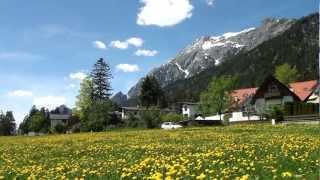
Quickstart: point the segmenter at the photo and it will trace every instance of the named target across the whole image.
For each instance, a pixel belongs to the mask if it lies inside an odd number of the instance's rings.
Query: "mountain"
[[[259,86],[265,78],[267,76],[274,73],[276,66],[286,63],[296,67],[300,75],[299,80],[301,81],[315,79],[317,78],[319,43],[319,13],[313,14],[295,21],[285,32],[267,41],[248,51],[240,51],[237,55],[228,57],[218,66],[213,66],[190,78],[176,81],[164,87],[168,101],[171,102],[186,100],[193,101],[199,101],[199,94],[206,89],[213,77],[224,75],[238,76],[237,88],[252,87]]]
[[[201,37],[178,53],[176,57],[172,59],[167,63],[159,67],[154,69],[150,72],[148,74],[156,77],[162,87],[167,86],[178,80],[190,78],[209,68],[218,66],[229,57],[233,57],[241,51],[248,51],[256,47],[260,44],[284,32],[294,24],[295,20],[287,19],[280,19],[268,18],[263,21],[261,26],[257,28],[250,28],[237,32],[232,32],[226,33],[220,36],[211,36]],[[129,90],[128,95],[130,98],[134,98],[138,96],[143,78],[136,84],[136,85]]]
[[[116,93],[113,97],[112,95],[111,101],[121,107],[126,106],[127,106],[127,102],[128,98],[127,100],[127,95],[126,95],[121,92]]]

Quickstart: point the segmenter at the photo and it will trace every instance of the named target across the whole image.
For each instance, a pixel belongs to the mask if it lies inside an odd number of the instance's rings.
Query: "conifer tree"
[[[93,86],[92,96],[92,100],[95,102],[98,101],[109,100],[111,95],[111,90],[110,80],[112,77],[111,71],[109,65],[105,62],[103,58],[100,58],[94,65],[94,67],[90,75],[91,75]]]
[[[147,108],[151,106],[161,106],[163,103],[164,99],[163,92],[160,85],[155,77],[151,76],[147,76],[144,80],[141,87],[141,93],[139,98],[140,100],[141,105],[147,107]]]

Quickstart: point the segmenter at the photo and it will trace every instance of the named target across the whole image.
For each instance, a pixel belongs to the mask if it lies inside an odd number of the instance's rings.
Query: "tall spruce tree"
[[[100,58],[94,65],[94,67],[90,75],[91,75],[93,88],[92,95],[92,99],[94,102],[106,100],[110,100],[109,99],[111,95],[111,89],[110,80],[112,77],[111,71],[109,65],[105,62],[103,58]]]

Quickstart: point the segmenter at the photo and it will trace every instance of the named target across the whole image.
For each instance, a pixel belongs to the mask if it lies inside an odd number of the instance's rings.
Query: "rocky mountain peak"
[[[266,18],[258,28],[252,27],[244,29],[238,32],[231,32],[225,33],[219,36],[203,36],[197,39],[192,43],[178,53],[176,57],[171,60],[167,63],[149,72],[148,75],[155,76],[163,87],[178,80],[189,78],[205,70],[214,66],[218,66],[227,58],[235,55],[242,51],[248,51],[256,47],[260,44],[280,34],[288,29],[293,24],[293,20]],[[135,86],[130,89],[128,93],[129,97],[135,97],[139,94],[141,83],[141,79]]]

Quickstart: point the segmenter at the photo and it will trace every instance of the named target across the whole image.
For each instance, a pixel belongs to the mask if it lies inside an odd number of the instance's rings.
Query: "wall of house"
[[[198,106],[196,105],[183,105],[182,108],[182,114],[183,116],[187,116],[188,118],[192,117],[196,114],[198,113]]]
[[[60,124],[64,125],[66,124],[62,121],[64,120],[51,120],[51,128],[54,128],[56,125]]]
[[[260,117],[259,116],[255,116],[255,115],[249,117],[247,116],[243,116],[243,112],[234,112],[233,111],[232,116],[229,120],[229,122],[236,122],[251,121],[255,121],[260,120]]]
[[[280,98],[270,99],[260,98],[256,100],[255,104],[255,108],[256,112],[261,113],[265,112],[267,110],[271,107],[277,105],[283,105],[288,102],[294,102],[294,100],[292,96],[285,96]]]

